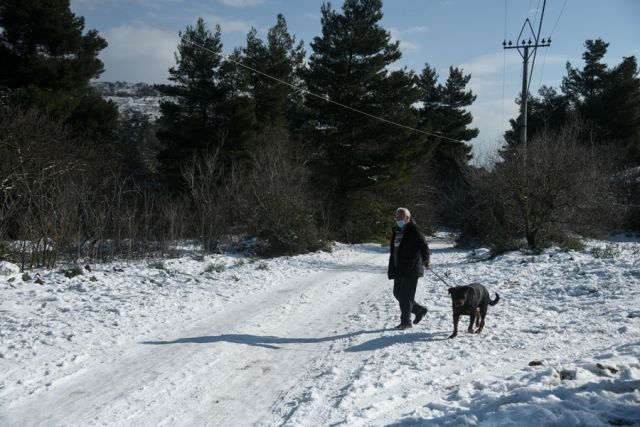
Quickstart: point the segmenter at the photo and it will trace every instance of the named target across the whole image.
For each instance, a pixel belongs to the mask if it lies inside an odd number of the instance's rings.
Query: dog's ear
[[[452,287],[448,288],[448,293],[451,294],[452,294],[452,293],[454,289],[455,288]]]

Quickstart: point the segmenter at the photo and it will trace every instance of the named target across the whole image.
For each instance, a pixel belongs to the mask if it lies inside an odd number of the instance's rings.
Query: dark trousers
[[[393,291],[394,297],[398,300],[401,312],[401,324],[411,324],[411,313],[416,314],[424,309],[424,307],[414,301],[417,286],[418,278],[410,277],[398,277],[394,279],[394,286]]]

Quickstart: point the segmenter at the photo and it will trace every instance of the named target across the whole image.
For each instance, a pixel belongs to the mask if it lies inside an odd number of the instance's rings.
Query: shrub
[[[155,261],[153,261],[148,264],[148,267],[151,268],[155,269],[162,270],[166,271],[167,270],[165,266],[163,261],[159,260]]]
[[[74,265],[70,267],[62,270],[61,273],[63,273],[65,277],[70,278],[72,278],[83,274],[83,272],[82,268],[78,265]]]
[[[285,131],[278,129],[269,129],[258,138],[256,145],[261,148],[253,153],[250,159],[250,171],[243,186],[242,210],[249,232],[260,239],[255,249],[257,254],[264,256],[290,255],[318,250],[322,247],[322,240],[313,215],[313,202],[308,184],[309,175],[304,156],[295,149]]]
[[[214,272],[219,273],[223,272],[226,270],[226,266],[224,264],[220,263],[211,263],[206,266],[205,271],[205,272],[210,273]]]
[[[469,198],[472,202],[467,212],[463,229],[464,239],[469,240],[475,239],[482,244],[491,245],[500,250],[506,242],[525,238],[529,247],[542,247],[565,239],[568,232],[576,232],[586,235],[593,234],[615,225],[620,213],[616,209],[616,192],[610,179],[612,159],[604,150],[597,150],[579,140],[579,135],[584,134],[579,123],[574,123],[555,133],[543,133],[534,137],[527,146],[516,146],[504,153],[502,161],[496,162],[491,170],[470,168],[466,174],[469,185]]]
[[[568,236],[564,236],[564,238],[559,240],[558,244],[561,249],[566,252],[571,251],[582,251],[585,249],[585,245],[577,238]]]
[[[35,110],[26,110],[16,106],[0,111],[0,206],[0,239],[9,236],[24,243],[15,247],[22,262],[22,267],[46,266],[52,269],[61,253],[70,247],[82,225],[82,219],[78,212],[79,208],[88,197],[88,189],[93,171],[87,172],[85,162],[95,153],[75,137],[63,123]]]
[[[620,255],[621,251],[618,245],[611,243],[607,243],[604,247],[600,246],[595,246],[591,249],[591,253],[594,258],[608,259],[612,259]]]
[[[211,253],[217,250],[222,237],[230,223],[233,203],[239,192],[240,178],[236,171],[225,167],[222,157],[222,148],[225,141],[221,141],[215,149],[202,155],[195,156],[182,169],[182,176],[187,184],[189,195],[187,202],[189,206],[188,222],[190,230],[199,238],[206,253]]]

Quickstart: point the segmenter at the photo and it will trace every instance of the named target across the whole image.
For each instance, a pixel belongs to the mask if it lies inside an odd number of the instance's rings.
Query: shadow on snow
[[[209,344],[221,342],[233,343],[266,348],[271,349],[280,349],[282,345],[291,344],[309,344],[333,341],[350,338],[360,335],[373,334],[377,334],[389,331],[394,331],[394,329],[389,329],[366,330],[362,330],[345,334],[340,334],[332,336],[313,338],[291,338],[272,336],[262,336],[247,334],[228,334],[194,337],[181,338],[171,341],[145,341],[141,344],[150,345],[189,344]],[[351,352],[372,351],[390,346],[395,344],[408,343],[424,340],[425,341],[434,341],[447,339],[445,333],[399,333],[395,335],[382,336],[346,349],[345,352]]]
[[[421,341],[427,342],[447,340],[448,334],[444,332],[437,332],[433,333],[400,333],[396,335],[390,335],[378,337],[376,338],[345,349],[346,352],[355,352],[372,351],[392,346],[397,344],[410,343]]]

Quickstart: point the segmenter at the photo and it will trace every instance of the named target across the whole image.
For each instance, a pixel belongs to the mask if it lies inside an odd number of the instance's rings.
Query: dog
[[[478,283],[473,283],[467,286],[460,286],[448,288],[448,292],[451,296],[452,302],[454,329],[453,333],[449,337],[450,339],[457,336],[459,319],[461,315],[470,315],[470,323],[468,329],[468,333],[474,333],[473,326],[475,321],[477,329],[475,333],[480,333],[484,327],[487,310],[489,305],[493,306],[497,304],[500,296],[496,293],[495,299],[491,301],[489,293],[485,287]]]

